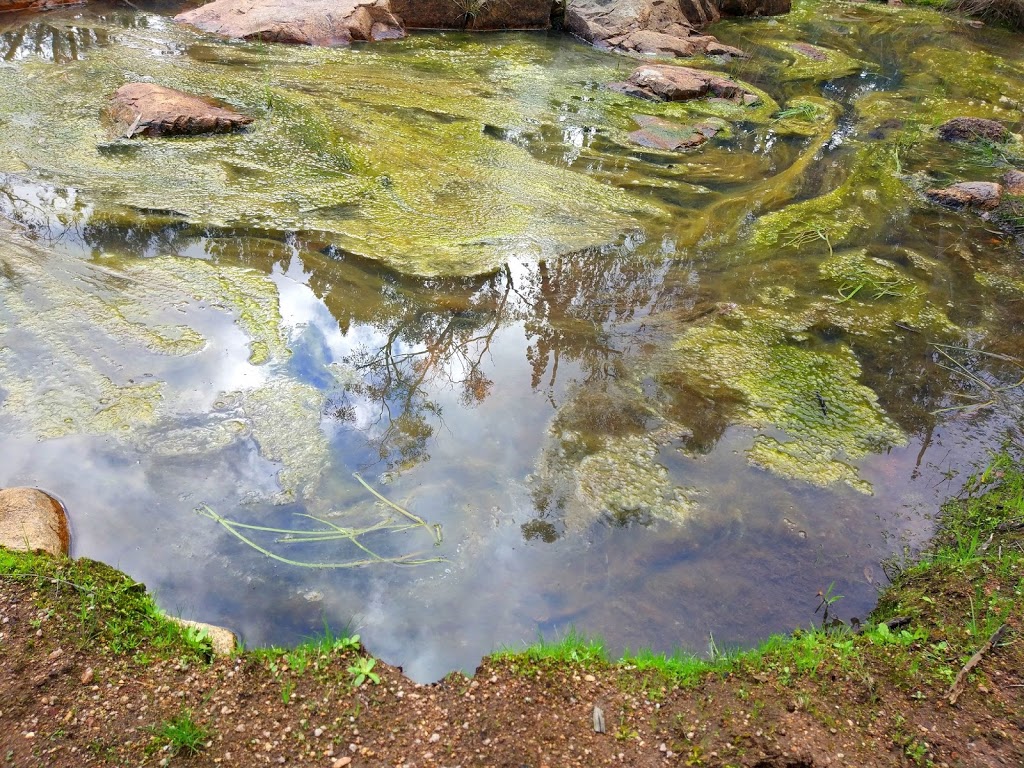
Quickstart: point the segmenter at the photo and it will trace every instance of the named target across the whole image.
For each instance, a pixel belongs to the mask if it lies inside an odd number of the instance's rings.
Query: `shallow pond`
[[[166,609],[237,629],[249,645],[292,643],[330,626],[358,631],[372,651],[422,681],[474,666],[485,652],[576,629],[604,636],[612,649],[733,647],[819,621],[817,593],[833,584],[841,617],[864,616],[886,578],[882,562],[927,537],[939,504],[1019,424],[1024,284],[1020,245],[980,218],[926,204],[921,189],[948,180],[994,180],[1024,158],[1016,143],[987,152],[937,142],[934,126],[958,114],[998,118],[1019,133],[1024,117],[1024,59],[1019,38],[922,11],[859,4],[798,4],[791,17],[718,24],[717,36],[754,54],[746,61],[696,63],[729,72],[762,93],[760,105],[658,105],[604,90],[636,64],[556,35],[418,35],[404,41],[334,51],[227,42],[173,24],[173,7],[149,12],[104,4],[0,21],[0,485],[39,485],[60,496],[71,512],[75,554],[108,561],[148,584]],[[120,140],[101,112],[118,85],[139,79],[213,96],[257,118],[250,130],[229,136],[141,141]],[[730,127],[698,151],[665,154],[630,142],[639,115],[690,123],[713,115]]]

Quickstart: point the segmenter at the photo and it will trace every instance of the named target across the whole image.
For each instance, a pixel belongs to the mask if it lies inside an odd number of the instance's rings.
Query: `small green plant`
[[[281,699],[284,704],[288,704],[290,700],[296,684],[292,680],[287,680],[282,683]]]
[[[376,659],[369,657],[361,657],[346,669],[353,676],[353,687],[358,688],[368,679],[375,684],[380,684],[380,676],[373,670],[376,664]]]
[[[803,102],[794,106],[781,110],[774,115],[773,123],[792,118],[797,118],[807,120],[817,120],[821,110],[814,105],[808,102]]]
[[[190,710],[184,708],[180,713],[158,725],[149,729],[152,734],[160,741],[168,745],[172,754],[181,754],[187,756],[194,756],[200,753],[208,741],[211,735],[209,731],[195,721]]]
[[[828,624],[833,605],[845,596],[834,594],[835,582],[831,582],[825,591],[819,591],[816,596],[821,600],[818,606],[815,610],[815,614],[824,609],[822,619],[822,629],[826,628]]]
[[[350,650],[357,651],[361,648],[361,643],[359,634],[354,634],[349,636],[342,636],[334,639],[331,648],[336,651],[345,652]]]

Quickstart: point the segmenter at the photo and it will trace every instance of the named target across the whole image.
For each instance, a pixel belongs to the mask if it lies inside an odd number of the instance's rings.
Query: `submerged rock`
[[[553,0],[518,0],[514,2],[492,2],[488,0],[478,0],[472,3],[464,0],[391,0],[390,5],[392,11],[407,29],[521,30],[548,29],[551,23]]]
[[[760,101],[760,97],[729,77],[705,70],[669,65],[648,65],[636,68],[627,81],[609,84],[608,88],[635,97],[655,101],[686,101],[701,98],[721,99],[736,104],[754,105]]]
[[[1003,177],[1004,193],[1013,196],[1024,196],[1024,171],[1016,170],[1010,170]]]
[[[224,108],[215,106],[200,98],[170,88],[148,83],[131,83],[118,88],[111,100],[108,112],[115,122],[122,126],[121,131],[125,137],[140,135],[149,137],[231,132],[252,123],[252,118]]]
[[[802,42],[777,41],[768,44],[788,57],[791,61],[781,73],[782,79],[787,81],[802,80],[829,80],[855,74],[871,67],[867,62],[860,61],[840,51],[834,49]]]
[[[68,555],[70,540],[66,515],[63,505],[47,493],[33,488],[16,487],[0,489],[0,546],[15,550],[34,551],[42,550],[53,555]]]
[[[933,202],[953,208],[977,208],[983,210],[991,210],[998,206],[1004,189],[1000,184],[991,182],[962,182],[943,188],[932,188],[925,191],[926,197]]]
[[[400,21],[391,11],[387,0],[215,0],[199,8],[176,15],[175,20],[195,26],[204,31],[240,39],[331,47],[348,45],[354,41],[374,41],[403,38],[405,33]]]
[[[689,149],[700,146],[713,138],[727,126],[724,122],[713,118],[691,125],[685,125],[646,115],[633,116],[633,120],[642,128],[629,134],[629,139],[638,145],[654,149],[671,150]]]
[[[967,117],[957,117],[946,122],[938,128],[939,138],[945,141],[969,141],[986,140],[1000,142],[1007,140],[1010,136],[1008,129],[997,121],[979,118]]]
[[[704,0],[568,0],[564,25],[573,34],[592,44],[625,53],[688,56],[699,54],[745,56],[741,50],[720,43],[714,37],[698,34],[697,30],[717,20],[719,16],[716,4]]]
[[[791,0],[720,0],[717,4],[720,12],[723,16],[752,17],[786,14],[790,12],[792,5]]]

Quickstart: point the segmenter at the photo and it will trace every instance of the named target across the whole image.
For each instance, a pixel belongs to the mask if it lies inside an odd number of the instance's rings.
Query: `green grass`
[[[180,625],[169,619],[156,604],[143,585],[109,566],[84,558],[73,560],[32,553],[17,552],[0,548],[0,577],[29,583],[39,592],[41,601],[62,600],[67,606],[63,621],[75,620],[70,628],[81,647],[98,646],[114,654],[125,654],[147,659],[152,656],[209,662],[213,656],[212,645],[204,633]]]
[[[171,753],[175,755],[180,754],[189,757],[197,755],[201,752],[210,738],[211,732],[195,721],[190,710],[183,709],[179,714],[149,729],[157,741],[168,746]]]

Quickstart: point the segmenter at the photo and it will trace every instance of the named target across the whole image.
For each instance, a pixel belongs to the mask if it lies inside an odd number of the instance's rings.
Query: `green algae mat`
[[[636,64],[556,34],[432,35],[334,50],[227,41],[175,24],[167,14],[104,4],[0,21],[0,443],[0,484],[44,486],[69,506],[77,553],[114,563],[155,589],[161,602],[237,628],[250,644],[293,642],[328,624],[357,626],[373,651],[424,680],[470,666],[495,647],[574,627],[606,636],[612,648],[737,646],[814,621],[815,594],[835,582],[846,615],[866,615],[884,578],[883,561],[926,538],[941,500],[1021,423],[1024,202],[1008,194],[998,211],[947,210],[927,201],[925,190],[964,181],[997,182],[1024,165],[1024,59],[1018,37],[922,9],[799,2],[788,17],[719,23],[716,36],[751,53],[750,59],[686,61],[740,80],[758,102],[649,103],[604,87],[627,78]],[[104,113],[111,93],[126,82],[151,82],[210,97],[255,119],[246,131],[205,137],[125,139]],[[996,119],[1012,133],[1005,142],[941,142],[936,127],[955,116]],[[633,143],[638,124],[686,137],[711,124],[715,134],[699,147],[671,151]]]

